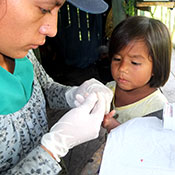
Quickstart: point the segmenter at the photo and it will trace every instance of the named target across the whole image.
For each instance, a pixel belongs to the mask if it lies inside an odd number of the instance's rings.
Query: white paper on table
[[[175,175],[175,131],[163,129],[162,121],[155,117],[147,117],[143,118],[139,117],[131,120],[127,122],[112,130],[108,136],[107,142],[105,148],[102,160],[100,171],[100,175]]]

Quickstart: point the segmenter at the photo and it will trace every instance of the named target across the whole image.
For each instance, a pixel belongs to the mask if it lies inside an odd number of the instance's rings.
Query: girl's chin
[[[132,91],[132,89],[124,86],[119,86],[117,87],[123,91]]]

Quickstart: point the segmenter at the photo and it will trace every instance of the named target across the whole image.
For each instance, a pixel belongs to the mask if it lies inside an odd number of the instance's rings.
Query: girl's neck
[[[12,73],[14,72],[15,64],[15,60],[11,58],[4,55],[0,54],[0,66],[9,72]]]
[[[147,85],[144,86],[140,88],[135,89],[128,91],[122,89],[117,86],[116,85],[115,94],[115,106],[118,107],[119,107],[131,104],[136,102],[146,97],[151,94],[157,90],[157,88],[151,88],[148,83]]]

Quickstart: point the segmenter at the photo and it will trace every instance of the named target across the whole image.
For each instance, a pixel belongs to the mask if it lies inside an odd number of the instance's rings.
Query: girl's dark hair
[[[153,75],[149,82],[151,88],[152,87],[159,87],[164,85],[168,79],[170,71],[170,67],[172,50],[172,46],[171,39],[168,28],[161,21],[143,16],[134,16],[126,19],[120,23],[116,26],[112,33],[111,38],[109,45],[109,55],[110,59],[122,49],[128,45],[131,41],[138,40],[143,40],[148,48],[149,54],[149,56],[151,56],[153,64]]]

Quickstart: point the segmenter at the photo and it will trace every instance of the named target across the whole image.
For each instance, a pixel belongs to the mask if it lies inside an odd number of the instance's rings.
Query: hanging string
[[[86,13],[86,17],[87,25],[88,36],[88,40],[89,42],[91,37],[90,30],[90,26],[89,19],[89,15],[90,14]]]
[[[78,7],[77,10],[77,14],[78,24],[79,36],[79,40],[82,41],[82,34],[81,29],[80,16],[80,12]]]
[[[67,5],[67,9],[68,21],[68,25],[71,25],[71,21],[70,12],[70,7],[68,3]]]

